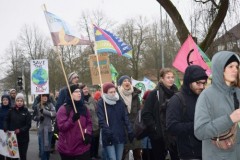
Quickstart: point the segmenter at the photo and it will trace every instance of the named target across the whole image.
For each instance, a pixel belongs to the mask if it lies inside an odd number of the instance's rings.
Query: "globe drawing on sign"
[[[46,70],[42,68],[38,68],[34,70],[32,74],[32,80],[35,85],[42,86],[46,84],[48,80],[48,74]]]

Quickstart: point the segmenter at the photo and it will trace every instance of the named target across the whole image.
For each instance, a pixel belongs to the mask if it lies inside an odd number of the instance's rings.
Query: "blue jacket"
[[[126,136],[125,127],[127,127],[128,134],[129,133],[133,133],[132,125],[131,124],[129,120],[127,111],[125,105],[125,104],[122,100],[118,100],[115,105],[110,105],[106,103],[106,108],[108,117],[109,127],[106,122],[104,107],[103,100],[104,99],[100,99],[97,104],[97,113],[99,121],[99,124],[102,129],[103,134],[102,135],[102,139],[103,147],[109,146],[115,144],[121,144],[126,143]],[[111,141],[109,141],[107,136],[108,135],[104,134],[107,130],[110,130],[113,135]]]
[[[0,129],[4,129],[3,128],[4,121],[10,108],[9,104],[8,106],[0,106]]]
[[[63,87],[60,91],[59,93],[59,97],[58,98],[55,106],[56,112],[57,112],[60,107],[61,106],[66,102],[67,94],[67,87]]]

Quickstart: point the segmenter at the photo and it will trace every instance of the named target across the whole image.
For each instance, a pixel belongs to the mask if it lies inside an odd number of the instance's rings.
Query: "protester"
[[[177,88],[174,84],[174,71],[169,68],[164,68],[160,70],[160,80],[157,87],[150,93],[146,100],[142,113],[142,119],[144,123],[147,127],[149,131],[149,137],[151,141],[152,149],[154,155],[154,159],[152,160],[165,160],[165,158],[167,154],[167,150],[169,150],[170,154],[172,160],[178,160],[178,155],[174,137],[170,136],[166,131],[166,103],[174,94],[178,89]]]
[[[240,160],[240,141],[239,128],[237,123],[240,122],[240,112],[239,105],[240,91],[238,86],[239,80],[239,58],[236,53],[228,51],[222,51],[215,54],[212,59],[212,84],[205,90],[201,94],[196,105],[195,117],[194,126],[194,131],[197,138],[203,142],[202,151],[202,159],[221,160]],[[230,130],[232,126],[236,128],[236,133],[234,133],[233,137],[228,138],[227,137],[225,141],[217,140],[221,136]],[[219,147],[223,147],[224,145],[227,146],[225,149]],[[224,144],[222,146],[222,141]],[[233,142],[235,141],[235,145]]]
[[[55,107],[54,106],[51,102],[50,99],[49,94],[44,94],[40,95],[40,99],[41,99],[34,111],[34,115],[33,119],[40,122],[39,128],[38,129],[38,133],[39,147],[41,160],[49,160],[50,157],[51,141],[53,134],[52,118],[53,119],[54,119],[56,115]]]
[[[169,132],[177,137],[177,143],[180,160],[188,160],[190,159],[201,160],[201,152],[202,146],[201,141],[197,140],[194,134],[194,118],[195,106],[198,98],[200,94],[204,89],[207,82],[208,77],[204,69],[199,66],[195,65],[191,65],[186,68],[184,76],[183,83],[182,87],[180,91],[180,95],[174,95],[170,100],[167,106],[166,119],[167,125],[167,129]]]
[[[122,76],[121,76],[118,81],[118,86],[117,90],[121,99],[123,100],[126,105],[126,108],[128,112],[128,116],[131,124],[133,126],[135,120],[138,114],[138,112],[140,109],[140,105],[139,94],[141,94],[141,91],[135,87],[132,86],[130,77],[126,75]],[[126,156],[129,152],[129,150],[133,150],[133,156],[135,160],[141,160],[141,141],[136,139],[135,138],[131,144],[128,140],[127,144],[125,144],[124,149],[123,155],[123,159],[125,159]]]
[[[11,109],[8,113],[4,122],[4,131],[14,131],[15,135],[16,133],[18,144],[18,146],[20,157],[21,160],[26,160],[27,158],[27,153],[29,141],[29,130],[31,127],[31,116],[27,108],[25,108],[24,100],[24,96],[22,93],[18,93],[15,99],[16,103],[15,102],[15,107]]]
[[[82,95],[84,99],[84,103],[89,110],[90,112],[92,122],[93,130],[92,138],[91,143],[90,154],[92,159],[99,159],[100,157],[98,156],[99,142],[99,137],[100,133],[98,121],[97,112],[97,107],[96,102],[92,97],[87,86],[87,85],[82,84],[84,85],[79,86],[82,91]]]
[[[124,147],[124,143],[126,143],[126,138],[125,127],[126,127],[128,134],[129,141],[132,142],[134,137],[133,132],[132,126],[129,120],[127,111],[124,102],[120,99],[115,87],[114,84],[110,83],[111,82],[107,82],[103,84],[103,92],[102,99],[99,100],[97,104],[98,108],[97,113],[99,121],[99,124],[102,130],[102,140],[103,146],[106,151],[108,159],[113,160],[121,160],[122,158],[123,151]],[[107,115],[107,120],[106,118]]]
[[[9,93],[10,95],[11,103],[11,107],[14,108],[15,107],[15,103],[16,93],[17,95],[16,89],[10,89]]]
[[[101,91],[96,91],[94,94],[94,100],[97,102],[101,97]]]
[[[68,91],[67,87],[64,87],[60,90],[56,105],[55,106],[56,111],[58,111],[59,107],[65,103],[66,101],[67,95],[69,91]],[[78,84],[79,79],[79,75],[78,77],[77,73],[73,72],[69,74],[68,77],[68,81],[69,85],[74,84]]]
[[[146,137],[141,140],[142,144],[142,160],[154,160],[154,155],[153,153],[151,144],[150,139],[149,137]],[[149,90],[145,91],[143,96],[142,99],[142,106],[141,110],[143,108],[146,100],[151,91],[152,90]]]
[[[0,129],[3,130],[4,130],[4,122],[7,115],[11,107],[11,106],[10,96],[8,95],[2,95],[1,99],[0,114]],[[0,160],[5,160],[4,156],[0,155]]]
[[[75,113],[74,108],[69,92],[65,91],[67,94],[66,104],[62,105],[59,109],[57,113],[57,124],[59,132],[59,138],[57,146],[59,152],[62,160],[89,160],[90,158],[90,147],[92,132],[92,123],[90,113],[86,106],[84,105],[84,101],[82,96],[81,95],[80,88],[78,84],[75,84],[70,86],[71,95],[74,101],[74,103],[76,107],[76,111]],[[79,123],[80,122],[83,133],[81,133]],[[84,134],[84,139],[82,135],[82,134]]]

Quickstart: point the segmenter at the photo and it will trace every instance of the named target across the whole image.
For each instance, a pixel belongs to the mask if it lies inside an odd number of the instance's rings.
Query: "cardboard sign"
[[[93,85],[97,85],[100,84],[100,77],[98,69],[98,63],[99,63],[100,70],[102,82],[103,83],[107,82],[111,82],[112,81],[111,79],[110,64],[108,54],[98,54],[98,58],[99,62],[97,63],[97,56],[95,55],[90,55],[89,58],[90,71],[91,73],[92,83]]]

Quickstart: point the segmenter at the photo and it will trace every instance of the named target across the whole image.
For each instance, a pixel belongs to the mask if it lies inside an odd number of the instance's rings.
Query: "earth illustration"
[[[46,82],[47,84],[48,78],[48,74],[46,70],[42,68],[38,68],[34,70],[32,74],[32,79],[33,83],[39,86],[43,86]]]

